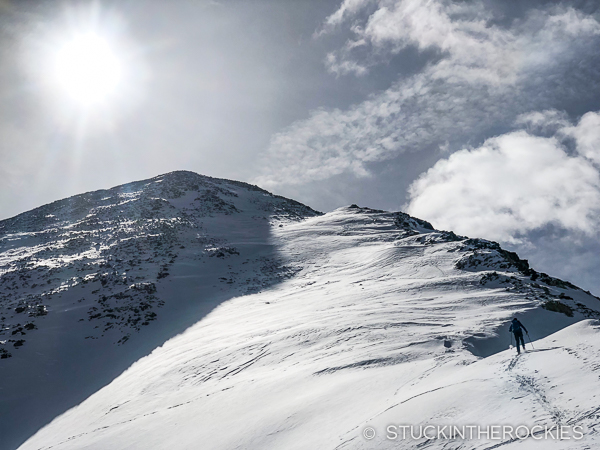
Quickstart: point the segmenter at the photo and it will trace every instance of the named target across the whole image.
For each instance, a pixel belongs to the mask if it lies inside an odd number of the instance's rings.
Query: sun
[[[21,61],[29,82],[29,91],[38,99],[44,115],[57,132],[75,136],[79,139],[89,135],[116,131],[127,117],[131,116],[148,97],[152,73],[147,57],[153,50],[152,43],[140,43],[131,32],[130,22],[116,9],[106,9],[97,1],[85,2],[70,2],[25,36],[21,45]]]
[[[123,65],[115,51],[108,40],[93,32],[76,34],[61,44],[56,50],[53,60],[52,75],[54,83],[66,96],[76,103],[84,107],[93,106],[108,101],[116,94],[123,77]]]

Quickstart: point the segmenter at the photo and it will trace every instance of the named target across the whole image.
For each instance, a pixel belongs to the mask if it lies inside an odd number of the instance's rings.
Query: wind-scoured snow
[[[352,206],[320,216],[308,209],[301,217],[275,219],[272,210],[264,214],[269,226],[262,235],[249,225],[253,213],[240,212],[235,220],[221,221],[220,236],[245,232],[247,237],[216,244],[203,242],[203,259],[195,262],[191,250],[187,267],[161,296],[168,299],[176,293],[190,300],[202,294],[199,284],[186,284],[184,276],[194,277],[205,260],[208,267],[220,255],[228,271],[222,282],[238,296],[229,295],[211,312],[137,362],[103,388],[35,434],[20,449],[196,449],[282,449],[459,448],[592,448],[599,443],[597,432],[599,413],[596,392],[600,392],[599,300],[571,284],[534,271],[514,253],[506,252],[495,243],[434,230],[429,223],[405,215]],[[510,440],[386,439],[388,425],[580,425],[586,428],[582,440]],[[536,350],[527,341],[527,353],[517,356],[509,347],[508,321],[515,315],[527,326]],[[260,244],[269,249],[268,263],[259,258],[253,262],[230,241]],[[254,274],[262,262],[279,276],[257,288],[244,267],[252,263]],[[367,426],[376,431],[373,440],[363,437]]]
[[[137,360],[199,320],[221,302],[235,296],[256,292],[293,275],[297,269],[282,262],[270,241],[273,228],[320,214],[305,206],[244,183],[201,176],[190,172],[174,172],[154,178],[64,199],[0,222],[0,449],[13,449],[58,415],[79,403],[112,380]]]

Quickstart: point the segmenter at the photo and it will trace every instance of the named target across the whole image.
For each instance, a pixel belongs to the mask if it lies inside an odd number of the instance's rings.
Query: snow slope
[[[199,320],[221,302],[233,297],[257,291],[291,276],[296,269],[281,262],[271,243],[272,228],[319,214],[310,208],[244,183],[205,177],[189,172],[175,172],[151,179],[132,183],[111,189],[87,193],[49,204],[0,223],[0,449],[13,449],[58,415],[79,403],[115,378],[134,362]]]
[[[592,448],[597,445],[599,374],[598,299],[568,283],[534,272],[525,261],[494,243],[434,230],[428,223],[405,215],[352,206],[297,222],[288,221],[271,228],[268,238],[275,259],[293,274],[256,292],[228,299],[182,333],[139,360],[109,384],[35,434],[20,449],[196,449],[266,449],[459,448],[541,448],[538,440],[404,440],[385,440],[385,429],[389,424],[516,425],[578,424],[586,427],[584,439],[577,441],[544,440],[543,448]],[[525,323],[536,349],[518,357],[509,350],[508,320],[516,314]],[[232,274],[242,267],[240,258],[230,259]],[[362,432],[369,426],[375,430],[375,439],[365,439]]]

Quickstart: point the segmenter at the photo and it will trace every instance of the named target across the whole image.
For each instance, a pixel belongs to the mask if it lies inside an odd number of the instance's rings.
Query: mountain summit
[[[21,449],[138,448],[393,448],[399,443],[382,437],[387,424],[456,422],[493,424],[502,420],[593,425],[594,401],[572,377],[579,370],[590,392],[600,387],[592,361],[600,352],[598,333],[599,299],[569,283],[535,271],[525,260],[489,241],[458,236],[406,214],[348,206],[323,215],[306,206],[244,183],[205,177],[189,172],[174,172],[159,177],[65,199],[0,222],[1,404],[0,432],[7,450],[29,438]],[[508,321],[516,314],[529,329],[537,350],[517,358],[509,351]],[[367,426],[376,431],[377,442],[361,432]],[[566,386],[559,396],[552,389],[553,381]],[[436,441],[426,445],[441,449],[448,441]],[[543,354],[561,364],[550,368]],[[481,449],[495,444],[484,440]]]
[[[292,275],[297,268],[284,264],[271,242],[272,228],[319,215],[316,211],[297,202],[277,196],[250,184],[208,177],[185,171],[179,171],[109,189],[82,194],[49,204],[0,222],[0,414],[0,448],[13,448],[58,414],[75,405],[109,382],[131,364],[199,320],[218,304],[229,298],[259,291]]]

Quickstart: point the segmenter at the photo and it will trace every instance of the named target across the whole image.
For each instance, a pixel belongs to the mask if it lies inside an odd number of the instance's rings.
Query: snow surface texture
[[[597,444],[600,344],[597,318],[600,300],[570,284],[533,271],[526,262],[492,242],[434,230],[431,225],[402,213],[392,213],[351,206],[321,216],[304,206],[280,198],[278,205],[296,212],[267,209],[261,223],[255,211],[239,206],[214,212],[214,232],[228,243],[200,240],[197,247],[178,254],[165,270],[162,262],[147,263],[156,287],[157,320],[135,332],[125,326],[95,329],[97,339],[82,339],[97,322],[87,314],[91,304],[75,307],[85,319],[78,334],[68,332],[71,348],[90,349],[72,342],[77,339],[113,355],[138,343],[140,334],[172,319],[164,310],[179,297],[194,305],[199,297],[216,308],[199,321],[208,308],[177,325],[190,324],[189,328],[132,365],[110,383],[33,435],[21,449],[197,449],[264,449],[459,448],[541,448],[592,448]],[[580,424],[586,428],[583,441],[508,441],[385,440],[384,431],[389,424],[528,425]],[[535,351],[518,356],[509,347],[508,322],[513,315],[520,317],[534,339]],[[214,276],[220,269],[211,267],[219,262],[227,268],[222,285],[196,274],[204,269]],[[193,196],[186,189],[178,199],[164,201],[180,212]],[[48,299],[48,314],[36,319],[37,335],[52,315],[52,303]],[[262,245],[270,261],[247,255]],[[372,441],[362,437],[366,426],[373,426],[377,435]],[[1,363],[18,360],[29,341]],[[112,345],[128,335],[130,339],[122,345]],[[260,282],[265,266],[270,278]],[[256,190],[271,202],[269,194]],[[171,275],[159,279],[164,270]],[[240,187],[232,188],[241,197]],[[216,286],[205,292],[205,285]]]
[[[199,320],[219,303],[232,297],[259,291],[292,275],[298,269],[283,263],[271,243],[272,228],[320,214],[305,206],[244,183],[204,177],[190,172],[175,172],[166,175],[105,190],[84,194],[49,204],[0,223],[0,449],[13,449],[58,415],[79,403],[112,380],[137,360]]]

